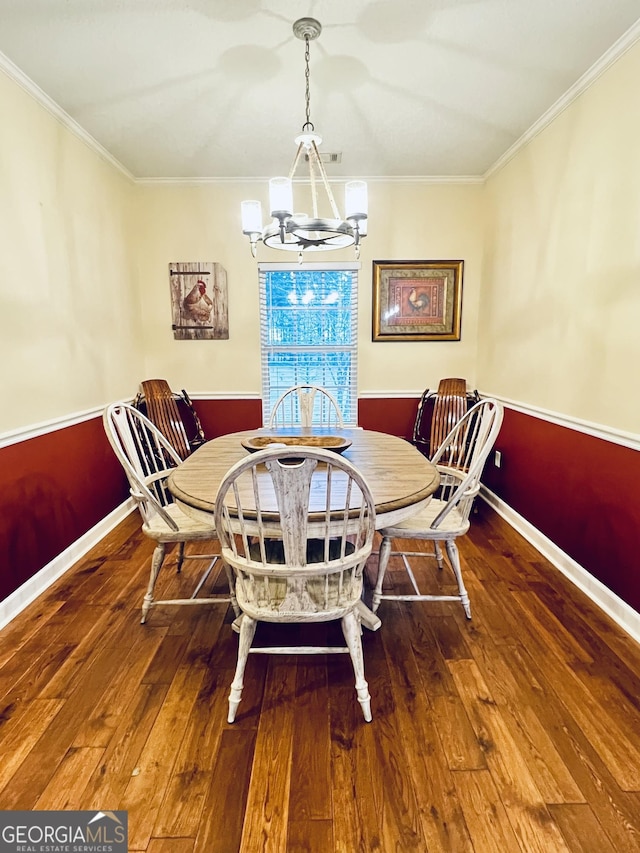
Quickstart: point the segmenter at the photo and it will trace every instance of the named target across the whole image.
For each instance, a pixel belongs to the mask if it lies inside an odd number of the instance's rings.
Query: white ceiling
[[[482,176],[622,38],[625,45],[638,36],[639,0],[0,0],[0,50],[9,61],[0,66],[28,77],[136,178],[207,178],[262,177],[288,172],[295,148],[293,141],[304,121],[304,44],[291,33],[294,19],[315,16],[324,28],[318,40],[311,43],[311,119],[324,140],[321,152],[341,152],[342,164],[327,166],[329,176]]]

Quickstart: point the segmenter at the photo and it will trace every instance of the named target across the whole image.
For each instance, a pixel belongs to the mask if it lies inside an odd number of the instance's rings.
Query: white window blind
[[[263,422],[267,423],[273,407],[280,394],[295,384],[318,384],[331,392],[338,402],[346,426],[355,426],[357,422],[357,301],[359,264],[265,264],[259,264],[262,378]]]

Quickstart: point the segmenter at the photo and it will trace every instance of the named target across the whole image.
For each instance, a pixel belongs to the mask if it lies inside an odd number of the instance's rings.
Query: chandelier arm
[[[318,211],[317,190],[316,177],[314,165],[314,156],[311,150],[308,151],[309,163],[309,175],[311,194],[312,202],[313,218],[318,218]]]
[[[298,146],[298,147],[292,166],[289,173],[289,180],[293,180],[294,175],[297,169],[301,154],[304,147],[302,141]]]
[[[312,147],[315,157],[315,161],[322,179],[332,210],[334,218],[341,219],[333,194],[330,188],[326,172],[320,157],[316,143],[312,140]]]

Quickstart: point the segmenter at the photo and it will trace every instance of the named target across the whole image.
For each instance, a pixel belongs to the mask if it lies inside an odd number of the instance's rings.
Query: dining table
[[[285,427],[278,429],[261,428],[230,433],[211,439],[197,449],[170,473],[167,485],[176,502],[186,514],[200,521],[211,523],[219,486],[231,466],[253,450],[278,443],[334,447],[360,470],[369,484],[375,503],[377,529],[397,523],[416,513],[428,503],[439,484],[439,474],[430,461],[405,439],[385,433],[359,428],[332,428],[326,429]]]
[[[427,505],[440,482],[439,473],[433,464],[408,441],[393,435],[360,428],[334,428],[326,429],[285,427],[278,429],[263,428],[230,433],[211,439],[197,449],[172,471],[167,480],[168,489],[183,512],[197,520],[212,524],[218,489],[231,466],[256,450],[280,443],[333,448],[354,464],[364,476],[371,490],[376,510],[376,529],[400,522]],[[377,630],[381,623],[379,617],[362,601],[358,603],[361,623],[371,630]],[[265,468],[265,478],[270,476]]]

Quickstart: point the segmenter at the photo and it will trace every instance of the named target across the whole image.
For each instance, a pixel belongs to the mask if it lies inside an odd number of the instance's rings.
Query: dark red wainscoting
[[[483,479],[489,488],[564,551],[636,610],[640,610],[640,503],[637,499],[637,484],[640,480],[640,454],[636,451],[508,409],[496,447],[502,451],[502,468],[495,468],[491,455]],[[105,437],[100,416],[91,420],[0,449],[0,599],[7,596],[117,507],[129,495],[125,477]],[[261,401],[257,400],[199,400],[194,403],[208,438],[261,425]],[[417,398],[367,399],[359,400],[359,422],[362,427],[410,438],[418,402]]]
[[[209,439],[240,430],[258,428],[262,427],[262,403],[260,399],[240,399],[236,400],[201,400],[193,401],[193,405],[201,422],[206,438]]]
[[[6,597],[100,521],[128,497],[128,489],[123,471],[107,441],[100,416],[90,420],[8,446],[0,450],[0,600]]]
[[[391,434],[406,438],[407,440],[411,440],[419,400],[415,398],[374,399],[370,398],[358,400],[358,424],[363,428]]]
[[[127,499],[129,492],[125,475],[108,442],[103,428],[101,415],[93,419],[0,449],[0,600],[4,599]],[[261,427],[261,400],[207,400],[194,403],[208,438],[242,429]]]
[[[640,455],[638,451],[521,413],[506,408],[503,425],[496,446],[502,453],[502,466],[496,469],[491,456],[485,469],[483,480],[489,488],[578,563],[636,610],[640,611],[640,504],[637,498],[640,479]]]

